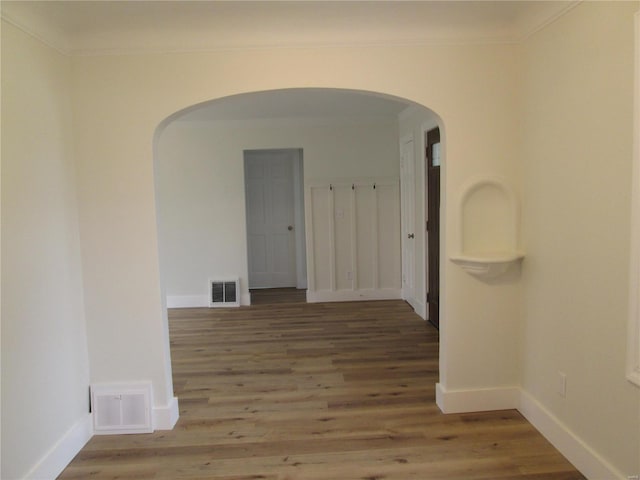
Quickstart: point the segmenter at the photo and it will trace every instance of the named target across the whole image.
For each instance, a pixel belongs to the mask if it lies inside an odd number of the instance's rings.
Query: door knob
[[[293,226],[291,225],[290,225],[287,227],[288,231],[292,231],[293,230]]]
[[[411,239],[415,238],[414,237],[414,235],[415,234],[412,233],[408,234],[408,238]]]

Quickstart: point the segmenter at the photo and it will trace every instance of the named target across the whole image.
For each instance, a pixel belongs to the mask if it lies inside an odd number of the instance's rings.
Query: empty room
[[[1,32],[1,258],[1,479],[97,478],[324,479],[639,479],[640,471],[640,1],[273,2],[269,1],[3,1]]]

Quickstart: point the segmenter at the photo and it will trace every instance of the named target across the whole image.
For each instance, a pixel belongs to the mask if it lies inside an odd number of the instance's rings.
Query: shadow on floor
[[[306,289],[286,288],[270,288],[268,289],[254,289],[250,290],[251,298],[251,305],[257,305],[282,304],[291,304],[306,303]]]

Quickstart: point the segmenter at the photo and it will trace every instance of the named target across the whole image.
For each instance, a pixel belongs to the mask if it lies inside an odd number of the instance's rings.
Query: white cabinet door
[[[247,151],[245,155],[245,172],[248,244],[249,288],[296,287],[295,238],[294,229],[293,156],[291,152],[283,151]]]
[[[401,141],[401,221],[402,247],[402,297],[415,308],[415,298],[416,294],[415,289],[415,163],[414,144],[412,138],[407,137]]]

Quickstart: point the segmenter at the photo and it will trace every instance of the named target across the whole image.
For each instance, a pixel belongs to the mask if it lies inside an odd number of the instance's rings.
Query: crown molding
[[[30,21],[20,20],[16,18],[11,14],[2,9],[0,15],[0,19],[10,25],[18,29],[24,33],[50,48],[65,56],[69,56],[73,54],[68,41],[63,39],[64,35],[58,32],[55,32],[53,28],[38,24],[37,20]]]
[[[402,39],[390,38],[364,41],[330,42],[323,41],[302,43],[290,42],[258,44],[213,44],[211,38],[204,38],[194,41],[185,41],[183,47],[175,47],[169,42],[162,44],[163,40],[130,39],[129,44],[116,45],[114,41],[99,44],[88,39],[83,45],[81,37],[74,39],[39,15],[24,9],[17,10],[17,15],[7,3],[2,4],[1,19],[60,53],[69,56],[105,56],[228,52],[291,49],[382,48],[483,45],[505,45],[522,43],[536,33],[548,26],[580,4],[584,0],[573,0],[564,2],[544,2],[546,7],[520,21],[516,21],[511,29],[493,34],[475,34],[470,35],[444,34],[428,38]],[[120,32],[120,42],[125,35]],[[553,5],[562,5],[554,9]],[[182,35],[177,33],[176,38]]]
[[[579,5],[585,1],[583,0],[572,0],[564,6],[551,14],[541,15],[537,18],[529,21],[529,25],[524,25],[520,28],[525,32],[517,38],[517,43],[522,43],[537,33],[541,31],[568,13]]]

